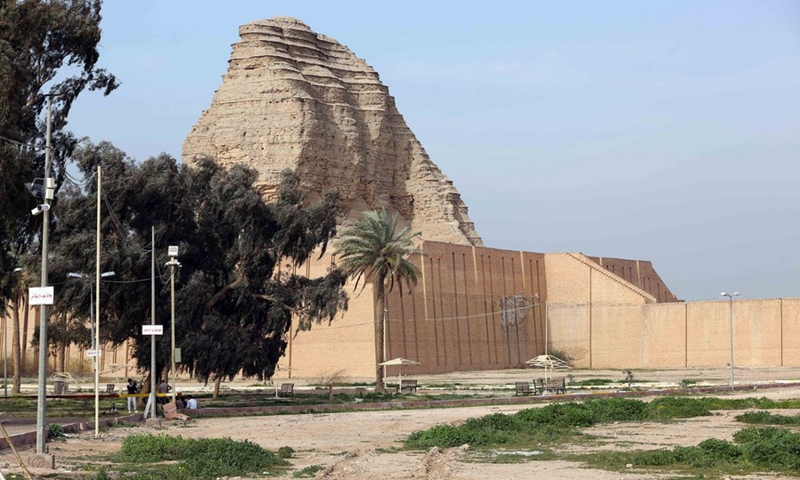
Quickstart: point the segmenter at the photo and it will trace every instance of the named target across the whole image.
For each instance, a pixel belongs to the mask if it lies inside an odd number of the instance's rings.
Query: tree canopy
[[[31,217],[30,210],[41,201],[34,198],[25,188],[25,183],[44,177],[45,113],[48,95],[52,102],[52,145],[53,175],[57,192],[64,183],[66,175],[66,160],[77,143],[74,136],[66,130],[68,114],[73,103],[84,90],[99,90],[107,95],[118,86],[117,78],[97,66],[99,55],[97,48],[101,37],[100,20],[101,1],[97,0],[27,0],[19,1],[7,0],[0,3],[0,204],[3,208],[0,212],[0,276],[12,269],[30,246],[41,225],[41,218]],[[8,293],[9,286],[4,284],[4,290]]]
[[[347,308],[347,297],[343,290],[346,275],[336,268],[316,279],[297,275],[285,264],[298,265],[308,261],[317,249],[324,251],[334,234],[340,198],[334,192],[325,193],[319,201],[311,205],[301,191],[297,177],[286,171],[274,201],[266,202],[255,187],[256,171],[240,165],[224,168],[205,158],[192,167],[182,166],[165,154],[137,165],[110,144],[83,143],[73,154],[87,177],[99,163],[103,165],[102,260],[101,271],[116,271],[112,280],[103,284],[102,339],[117,344],[134,339],[133,354],[140,366],[149,366],[150,338],[141,335],[141,325],[150,323],[151,227],[155,228],[157,281],[156,322],[164,325],[165,335],[158,339],[158,370],[169,362],[170,295],[166,263],[168,245],[179,245],[180,272],[176,287],[176,337],[184,368],[201,380],[230,378],[239,373],[261,379],[272,376],[279,358],[284,354],[293,320],[299,329],[309,329],[314,322],[333,320],[337,312]],[[53,234],[53,280],[65,278],[67,271],[94,272],[94,233],[96,185],[89,185],[86,195],[76,191],[64,197]],[[74,314],[88,319],[88,302],[72,302],[67,289],[86,289],[85,282],[75,282],[57,294],[58,308],[68,309]]]
[[[25,262],[25,257],[34,254],[43,216],[30,216],[30,209],[43,202],[26,191],[25,183],[44,180],[46,122],[45,117],[48,103],[52,103],[51,130],[51,176],[55,181],[55,191],[59,192],[67,180],[66,162],[77,141],[67,129],[67,118],[74,101],[86,90],[97,90],[107,95],[119,85],[116,78],[98,66],[99,56],[101,2],[97,0],[1,0],[0,5],[0,207],[0,299],[12,298],[16,313],[24,302],[22,282],[31,282],[35,277],[33,268],[28,268],[24,277],[13,271]],[[20,328],[18,316],[14,315],[14,342],[12,346],[14,361],[14,392],[19,391],[19,371],[21,363],[19,336]]]

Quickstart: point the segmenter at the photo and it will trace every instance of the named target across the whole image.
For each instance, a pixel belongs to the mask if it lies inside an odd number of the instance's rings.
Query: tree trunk
[[[20,317],[19,315],[21,295],[14,295],[13,320],[12,347],[13,373],[13,381],[12,394],[19,394],[21,385],[21,373],[22,367],[20,345]]]
[[[27,357],[28,333],[29,325],[29,308],[26,301],[23,298],[23,327],[21,331],[22,335],[21,344],[21,354],[23,363]],[[22,368],[24,369],[24,364],[21,364]]]
[[[148,397],[137,397],[137,406],[143,409],[146,405],[147,400],[149,396],[151,384],[150,373],[148,373],[141,385],[139,393],[142,394],[148,394]]]
[[[385,308],[385,278],[377,278],[374,284],[375,293],[374,328],[375,333],[376,371],[376,384],[375,391],[385,393],[383,369],[385,367],[378,365],[385,361],[384,340],[385,331],[384,330]]]
[[[66,372],[66,346],[62,344],[58,348],[58,372]]]
[[[60,372],[66,372],[66,346],[63,342],[59,342],[56,347],[57,355],[57,363],[55,371]],[[67,320],[66,313],[62,314],[61,322],[66,326]]]
[[[219,396],[220,386],[222,378],[218,377],[215,381],[213,395],[212,394],[212,399],[218,399]]]

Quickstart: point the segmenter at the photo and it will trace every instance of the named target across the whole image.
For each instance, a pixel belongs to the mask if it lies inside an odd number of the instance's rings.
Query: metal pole
[[[47,453],[46,441],[47,437],[46,424],[46,382],[48,344],[47,337],[47,305],[40,305],[38,384],[37,399],[36,453],[41,454]],[[41,286],[46,288],[48,281],[48,273],[47,264],[49,233],[49,201],[52,197],[52,186],[53,179],[50,178],[51,158],[51,129],[52,97],[48,95],[48,104],[46,120],[45,178],[45,192],[43,201],[47,208],[43,210],[43,220],[41,244],[42,249],[41,272]]]
[[[97,201],[96,224],[97,231],[96,236],[96,255],[95,292],[97,296],[97,300],[94,305],[96,325],[94,331],[95,356],[94,365],[95,410],[95,431],[94,438],[99,438],[99,378],[100,344],[99,324],[100,292],[100,280],[101,276],[100,269],[100,243],[101,221],[102,174],[102,170],[101,165],[97,164]]]
[[[387,331],[386,326],[387,328],[386,318],[388,310],[384,305],[383,320],[382,322],[383,326],[383,355],[382,362],[387,362]],[[387,366],[383,364],[383,378],[385,383],[386,378]],[[398,392],[400,392],[400,385],[398,385]],[[384,297],[384,303],[386,300],[385,295]]]
[[[7,382],[8,378],[7,371],[7,321],[9,306],[8,308],[8,303],[4,302],[5,309],[4,313],[3,322],[3,347],[4,369],[4,397],[7,398]]]
[[[95,352],[95,356],[92,357],[92,364],[93,372],[97,369],[96,358],[95,332],[95,323],[94,300],[94,288],[90,281],[90,325],[91,349]]]
[[[548,302],[545,302],[545,355],[548,355],[548,333],[549,313]]]
[[[171,276],[170,280],[171,286],[171,361],[172,383],[172,400],[174,403],[176,399],[177,383],[176,367],[175,356],[175,277],[174,273],[176,260],[173,258],[170,262],[170,270]]]
[[[156,359],[155,352],[156,346],[155,335],[151,335],[151,380],[150,399],[149,399],[151,407],[150,414],[150,418],[156,418],[156,377]],[[151,229],[151,325],[155,325],[155,253],[155,242],[154,225]]]
[[[730,386],[733,390],[734,382],[734,354],[733,331],[733,306],[732,302],[733,298],[732,294],[729,298],[730,322]]]

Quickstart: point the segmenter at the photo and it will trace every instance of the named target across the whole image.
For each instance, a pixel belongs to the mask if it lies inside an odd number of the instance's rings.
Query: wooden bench
[[[557,379],[552,379],[548,380],[544,388],[548,393],[557,393],[555,394],[561,393],[566,394],[565,378],[561,378]]]
[[[400,393],[403,393],[404,391],[408,391],[408,393],[416,393],[417,387],[417,379],[403,379],[399,388]]]
[[[292,383],[282,383],[279,391],[278,394],[279,397],[293,397],[293,388],[294,384]]]
[[[527,382],[515,382],[515,395],[535,395],[536,393],[535,389],[531,388],[531,385]]]

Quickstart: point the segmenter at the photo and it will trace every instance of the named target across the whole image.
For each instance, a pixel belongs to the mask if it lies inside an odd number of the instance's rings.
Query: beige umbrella
[[[395,358],[381,363],[380,362],[379,366],[398,366],[398,392],[402,391],[401,390],[402,382],[402,365],[419,365],[420,363],[416,361],[403,358]]]
[[[545,368],[545,381],[549,380],[554,369],[567,369],[571,368],[565,361],[557,357],[550,355],[539,355],[534,358],[527,361],[525,363],[534,367]]]

